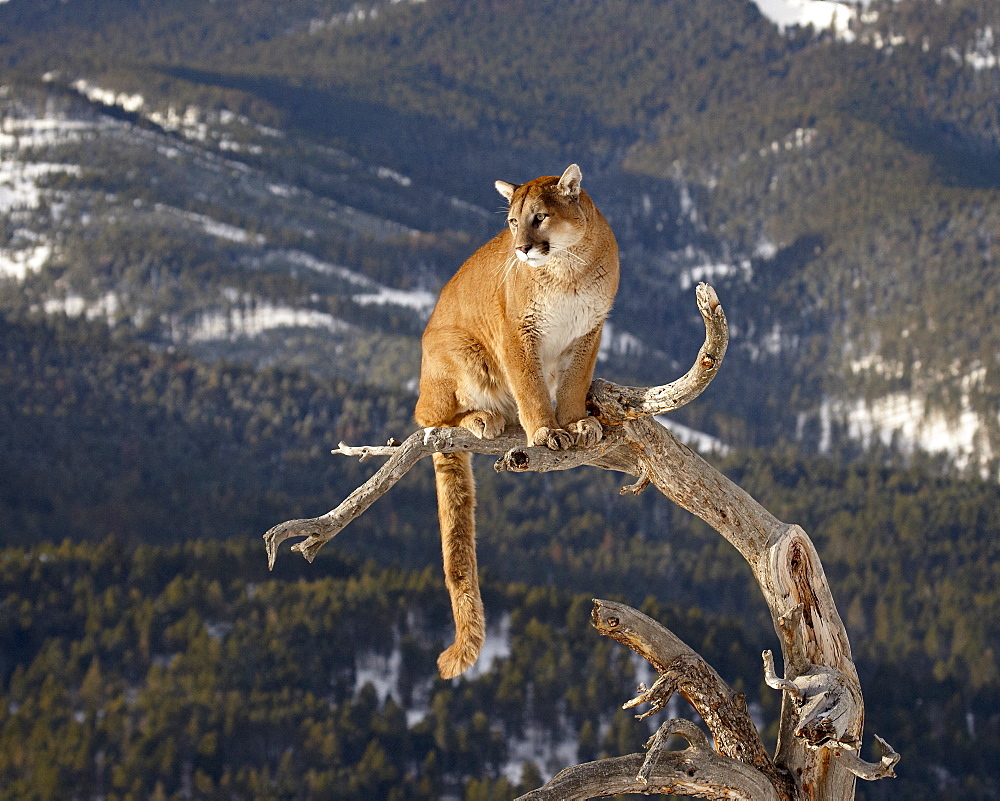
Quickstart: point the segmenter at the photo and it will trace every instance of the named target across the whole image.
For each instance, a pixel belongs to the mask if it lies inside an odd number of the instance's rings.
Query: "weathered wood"
[[[627,420],[674,411],[695,399],[713,380],[721,366],[728,344],[728,325],[724,310],[713,287],[701,282],[696,289],[696,303],[706,328],[706,337],[692,366],[684,376],[666,385],[655,387],[624,387],[599,379],[592,381],[588,402],[597,417],[605,424],[619,424]]]
[[[388,457],[388,462],[335,509],[320,517],[283,523],[264,534],[271,567],[281,542],[294,536],[307,538],[293,547],[311,562],[320,548],[396,483],[416,462],[430,453],[462,450],[499,456],[495,469],[518,472],[568,469],[585,464],[623,472],[638,478],[621,492],[636,494],[649,485],[711,525],[745,557],[771,612],[785,664],[782,678],[775,675],[773,657],[766,651],[763,670],[768,684],[783,692],[777,749],[773,761],[762,745],[741,697],[733,693],[704,660],[664,628],[628,607],[597,601],[593,621],[600,632],[621,641],[648,659],[661,674],[656,684],[625,705],[651,704],[657,712],[675,691],[694,704],[713,734],[718,755],[682,722],[664,724],[690,742],[685,751],[658,753],[665,737],[653,738],[651,756],[634,755],[591,763],[564,770],[543,787],[522,797],[522,801],[597,797],[622,793],[682,794],[707,798],[779,799],[783,801],[851,801],[856,776],[869,780],[892,776],[898,755],[879,738],[884,755],[879,763],[868,763],[858,757],[863,727],[863,699],[848,640],[814,545],[800,527],[783,523],[677,439],[651,416],[676,409],[699,395],[718,372],[728,341],[727,320],[713,288],[701,283],[696,300],[706,328],[706,339],[690,371],[679,380],[658,388],[630,388],[595,379],[587,404],[605,426],[605,438],[595,447],[558,451],[524,446],[525,434],[514,426],[494,440],[479,440],[463,428],[420,429],[398,445],[352,448],[343,444],[335,453],[362,458]]]
[[[769,780],[778,798],[788,801],[794,798],[794,786],[787,774],[779,771],[768,754],[750,717],[744,694],[735,692],[702,657],[666,628],[637,610],[620,603],[595,599],[592,614],[592,622],[597,631],[627,646],[647,660],[660,675],[653,686],[625,704],[624,709],[644,703],[652,704],[652,709],[638,717],[644,717],[665,707],[671,695],[676,691],[691,704],[706,724],[714,739],[718,753],[754,767]]]
[[[859,749],[863,719],[862,695],[847,636],[812,542],[801,528],[780,522],[747,493],[727,479],[650,417],[626,422],[626,434],[649,479],[664,495],[704,520],[726,538],[748,562],[769,607],[785,653],[786,679],[793,681],[801,676],[805,664],[827,677],[822,690],[815,686],[808,705],[786,693],[783,702],[776,762],[798,780],[800,797],[812,801],[853,798],[855,774],[831,758],[830,750],[818,748],[826,744]],[[801,614],[790,619],[787,614],[801,604]]]
[[[520,797],[517,801],[577,801],[620,794],[681,795],[707,799],[755,801],[779,801],[779,797],[771,784],[760,772],[740,761],[714,752],[704,734],[688,720],[676,719],[665,722],[647,745],[651,752],[648,756],[637,754],[591,762],[563,770],[542,787]],[[688,740],[690,746],[680,751],[665,751],[661,748],[670,734],[677,734]]]

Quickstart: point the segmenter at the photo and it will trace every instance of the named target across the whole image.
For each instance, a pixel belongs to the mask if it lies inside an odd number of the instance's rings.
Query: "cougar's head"
[[[520,186],[496,180],[496,189],[509,201],[508,226],[512,236],[515,257],[533,267],[541,267],[554,255],[567,250],[580,241],[586,233],[586,220],[580,204],[582,174],[578,166],[572,163],[560,177],[550,176],[540,177]]]

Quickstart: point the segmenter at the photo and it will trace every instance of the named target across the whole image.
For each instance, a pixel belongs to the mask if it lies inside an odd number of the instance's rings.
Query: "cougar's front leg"
[[[543,445],[553,450],[565,450],[573,445],[574,435],[558,426],[548,387],[544,379],[538,354],[537,336],[529,330],[520,330],[514,338],[507,366],[508,382],[517,405],[519,420],[526,433],[528,445]]]
[[[578,339],[574,344],[570,360],[561,376],[557,391],[556,416],[559,425],[574,434],[574,443],[584,447],[589,447],[598,443],[603,438],[603,430],[599,421],[587,414],[586,399],[593,376],[601,337],[602,325],[598,326]]]

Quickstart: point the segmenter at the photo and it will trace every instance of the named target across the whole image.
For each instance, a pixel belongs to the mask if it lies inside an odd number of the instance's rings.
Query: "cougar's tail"
[[[442,543],[445,581],[450,597],[456,630],[455,642],[440,654],[437,663],[441,677],[450,678],[463,672],[476,661],[485,639],[485,620],[478,579],[475,536],[475,488],[470,453],[434,453],[433,457]]]

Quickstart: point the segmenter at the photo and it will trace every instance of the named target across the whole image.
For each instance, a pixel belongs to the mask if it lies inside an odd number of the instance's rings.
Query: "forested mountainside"
[[[777,713],[778,695],[762,687],[758,653],[774,643],[770,620],[743,561],[706,526],[651,492],[635,498],[618,497],[623,477],[591,469],[539,479],[494,474],[487,460],[479,465],[480,556],[488,581],[489,644],[482,672],[453,684],[434,680],[433,660],[449,632],[429,468],[415,470],[308,565],[287,553],[269,575],[260,534],[279,520],[321,513],[346,496],[373,468],[327,454],[340,437],[368,443],[408,430],[409,396],[279,368],[261,370],[163,353],[109,331],[103,321],[0,319],[0,655],[0,771],[9,799],[65,798],[72,787],[113,799],[152,797],[227,797],[300,798],[305,790],[290,777],[308,775],[308,797],[383,798],[512,798],[526,761],[546,775],[577,758],[631,750],[649,731],[615,709],[634,684],[634,662],[600,644],[585,623],[590,596],[620,597],[672,625],[749,696],[768,727]],[[868,730],[885,734],[905,757],[898,781],[862,789],[863,798],[997,797],[1000,574],[1000,491],[995,482],[944,477],[940,463],[896,467],[785,452],[732,452],[719,466],[782,519],[802,524],[814,537],[853,643],[868,704]]]
[[[615,708],[633,693],[635,664],[585,625],[591,596],[619,597],[670,624],[749,697],[756,717],[772,730],[779,697],[762,686],[759,653],[775,636],[743,562],[705,526],[652,493],[620,499],[622,477],[589,469],[526,481],[478,463],[480,544],[492,649],[479,672],[449,684],[434,679],[433,657],[449,635],[430,468],[416,469],[307,565],[286,552],[270,576],[259,536],[274,523],[329,510],[374,469],[328,453],[338,442],[375,443],[410,433],[421,329],[438,289],[467,254],[503,224],[493,180],[521,181],[580,162],[586,187],[612,222],[621,244],[624,278],[597,372],[630,383],[664,382],[685,371],[704,334],[692,295],[699,279],[717,286],[732,325],[730,351],[713,387],[676,417],[728,446],[711,459],[782,519],[803,525],[815,540],[851,637],[866,696],[867,726],[903,753],[898,779],[859,787],[859,799],[1000,798],[998,387],[996,236],[1000,235],[1000,7],[977,0],[880,0],[840,9],[818,28],[776,27],[774,5],[737,0],[426,2],[8,0],[0,15],[0,798],[385,798],[508,799],[574,760],[634,750],[649,730]]]
[[[448,604],[436,570],[396,571],[325,553],[311,567],[299,562],[268,575],[255,546],[242,542],[127,547],[119,540],[6,551],[0,569],[3,692],[0,707],[0,799],[317,799],[506,799],[539,785],[541,777],[570,762],[637,751],[652,729],[617,707],[634,694],[636,680],[651,680],[622,646],[599,637],[589,626],[590,596],[488,579],[483,592],[492,617],[484,669],[450,683],[435,677],[434,660],[447,635]],[[890,659],[864,672],[869,727],[891,734],[903,753],[898,780],[859,787],[863,799],[996,798],[996,691],[966,690],[953,680],[912,673]],[[760,682],[759,645],[764,630],[693,608],[662,606],[651,599],[642,606],[702,652],[750,700],[752,712],[773,738],[780,696]]]
[[[123,9],[99,0],[67,3],[11,1],[0,6],[5,227],[0,242],[8,281],[4,304],[76,311],[132,326],[149,341],[184,345],[205,356],[304,366],[394,387],[413,385],[417,334],[437,289],[471,250],[499,227],[492,182],[552,174],[575,160],[621,239],[624,275],[601,370],[612,377],[646,381],[673,377],[700,334],[689,291],[694,281],[708,277],[720,289],[734,326],[728,386],[715,389],[686,420],[737,445],[796,440],[814,450],[877,442],[952,454],[958,466],[987,469],[998,453],[996,294],[1000,127],[997,7],[972,0],[872,2],[859,9],[844,5],[829,30],[776,27],[753,3],[722,0],[461,3],[457,2],[137,2]]]

